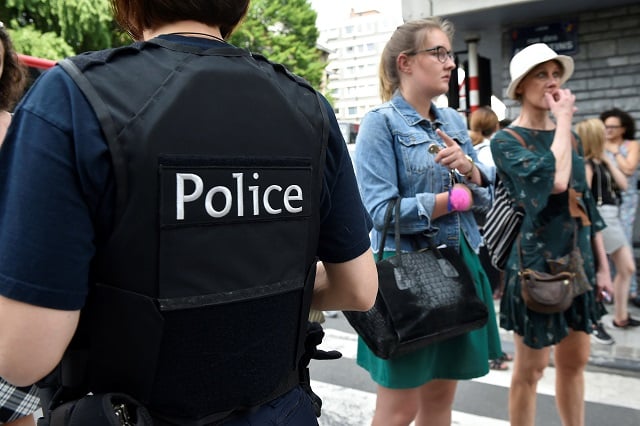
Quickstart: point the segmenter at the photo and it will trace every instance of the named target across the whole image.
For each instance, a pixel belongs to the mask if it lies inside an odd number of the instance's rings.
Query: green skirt
[[[461,241],[461,254],[471,274],[478,295],[487,305],[489,312],[489,319],[484,327],[450,339],[430,345],[424,348],[397,358],[387,360],[377,357],[366,345],[361,338],[358,338],[357,364],[367,370],[375,382],[384,387],[398,389],[415,388],[435,379],[465,380],[486,375],[489,370],[488,360],[500,357],[502,352],[490,284],[477,256],[462,236]],[[396,252],[386,252],[384,258],[392,256]]]

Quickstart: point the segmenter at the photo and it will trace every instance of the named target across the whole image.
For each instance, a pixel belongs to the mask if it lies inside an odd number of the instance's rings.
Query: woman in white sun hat
[[[600,233],[604,226],[586,182],[582,146],[570,130],[575,109],[575,97],[570,90],[561,87],[574,72],[574,63],[571,57],[558,54],[544,43],[529,45],[513,57],[510,64],[511,81],[506,95],[521,102],[521,112],[509,128],[522,138],[526,148],[508,129],[497,132],[490,143],[499,176],[515,202],[525,210],[525,216],[519,233],[521,262],[517,244],[513,244],[505,272],[505,290],[501,300],[500,327],[513,331],[516,352],[509,399],[509,412],[512,425],[534,425],[536,405],[536,386],[549,362],[551,346],[555,345],[556,389],[556,404],[563,425],[584,425],[584,369],[588,360],[592,327],[602,313],[596,300],[596,291],[588,291],[574,298],[572,305],[564,312],[550,314],[534,312],[526,306],[522,297],[519,270],[527,268],[543,272],[551,272],[547,260],[559,258],[570,253],[574,244],[574,233],[577,232],[576,246],[580,249],[584,262],[584,285],[611,287],[608,264]]]

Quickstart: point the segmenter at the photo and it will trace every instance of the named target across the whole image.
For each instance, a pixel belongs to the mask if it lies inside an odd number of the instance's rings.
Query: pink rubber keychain
[[[448,211],[467,211],[471,206],[472,200],[468,190],[460,187],[453,187],[449,192],[449,202],[448,200],[449,207]]]

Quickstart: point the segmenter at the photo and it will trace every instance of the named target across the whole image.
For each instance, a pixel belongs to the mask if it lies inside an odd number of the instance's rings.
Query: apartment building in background
[[[326,69],[327,92],[332,100],[337,119],[341,122],[358,124],[367,111],[381,103],[378,86],[378,71],[380,56],[385,45],[392,33],[402,22],[401,18],[381,13],[376,10],[369,10],[357,11],[352,8],[350,13],[343,18],[337,16],[332,25],[325,28],[320,28],[319,42],[330,51],[328,65]]]

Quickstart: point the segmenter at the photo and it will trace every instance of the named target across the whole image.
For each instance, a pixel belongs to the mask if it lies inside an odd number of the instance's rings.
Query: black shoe
[[[629,315],[627,319],[627,320],[626,324],[622,325],[618,325],[615,320],[616,319],[612,320],[612,324],[614,328],[625,329],[636,327],[640,326],[640,321],[637,320],[633,318]]]
[[[595,324],[591,336],[591,340],[594,342],[606,345],[611,345],[615,343],[615,341],[612,336],[607,333],[604,328],[603,324],[599,322],[599,323]]]

